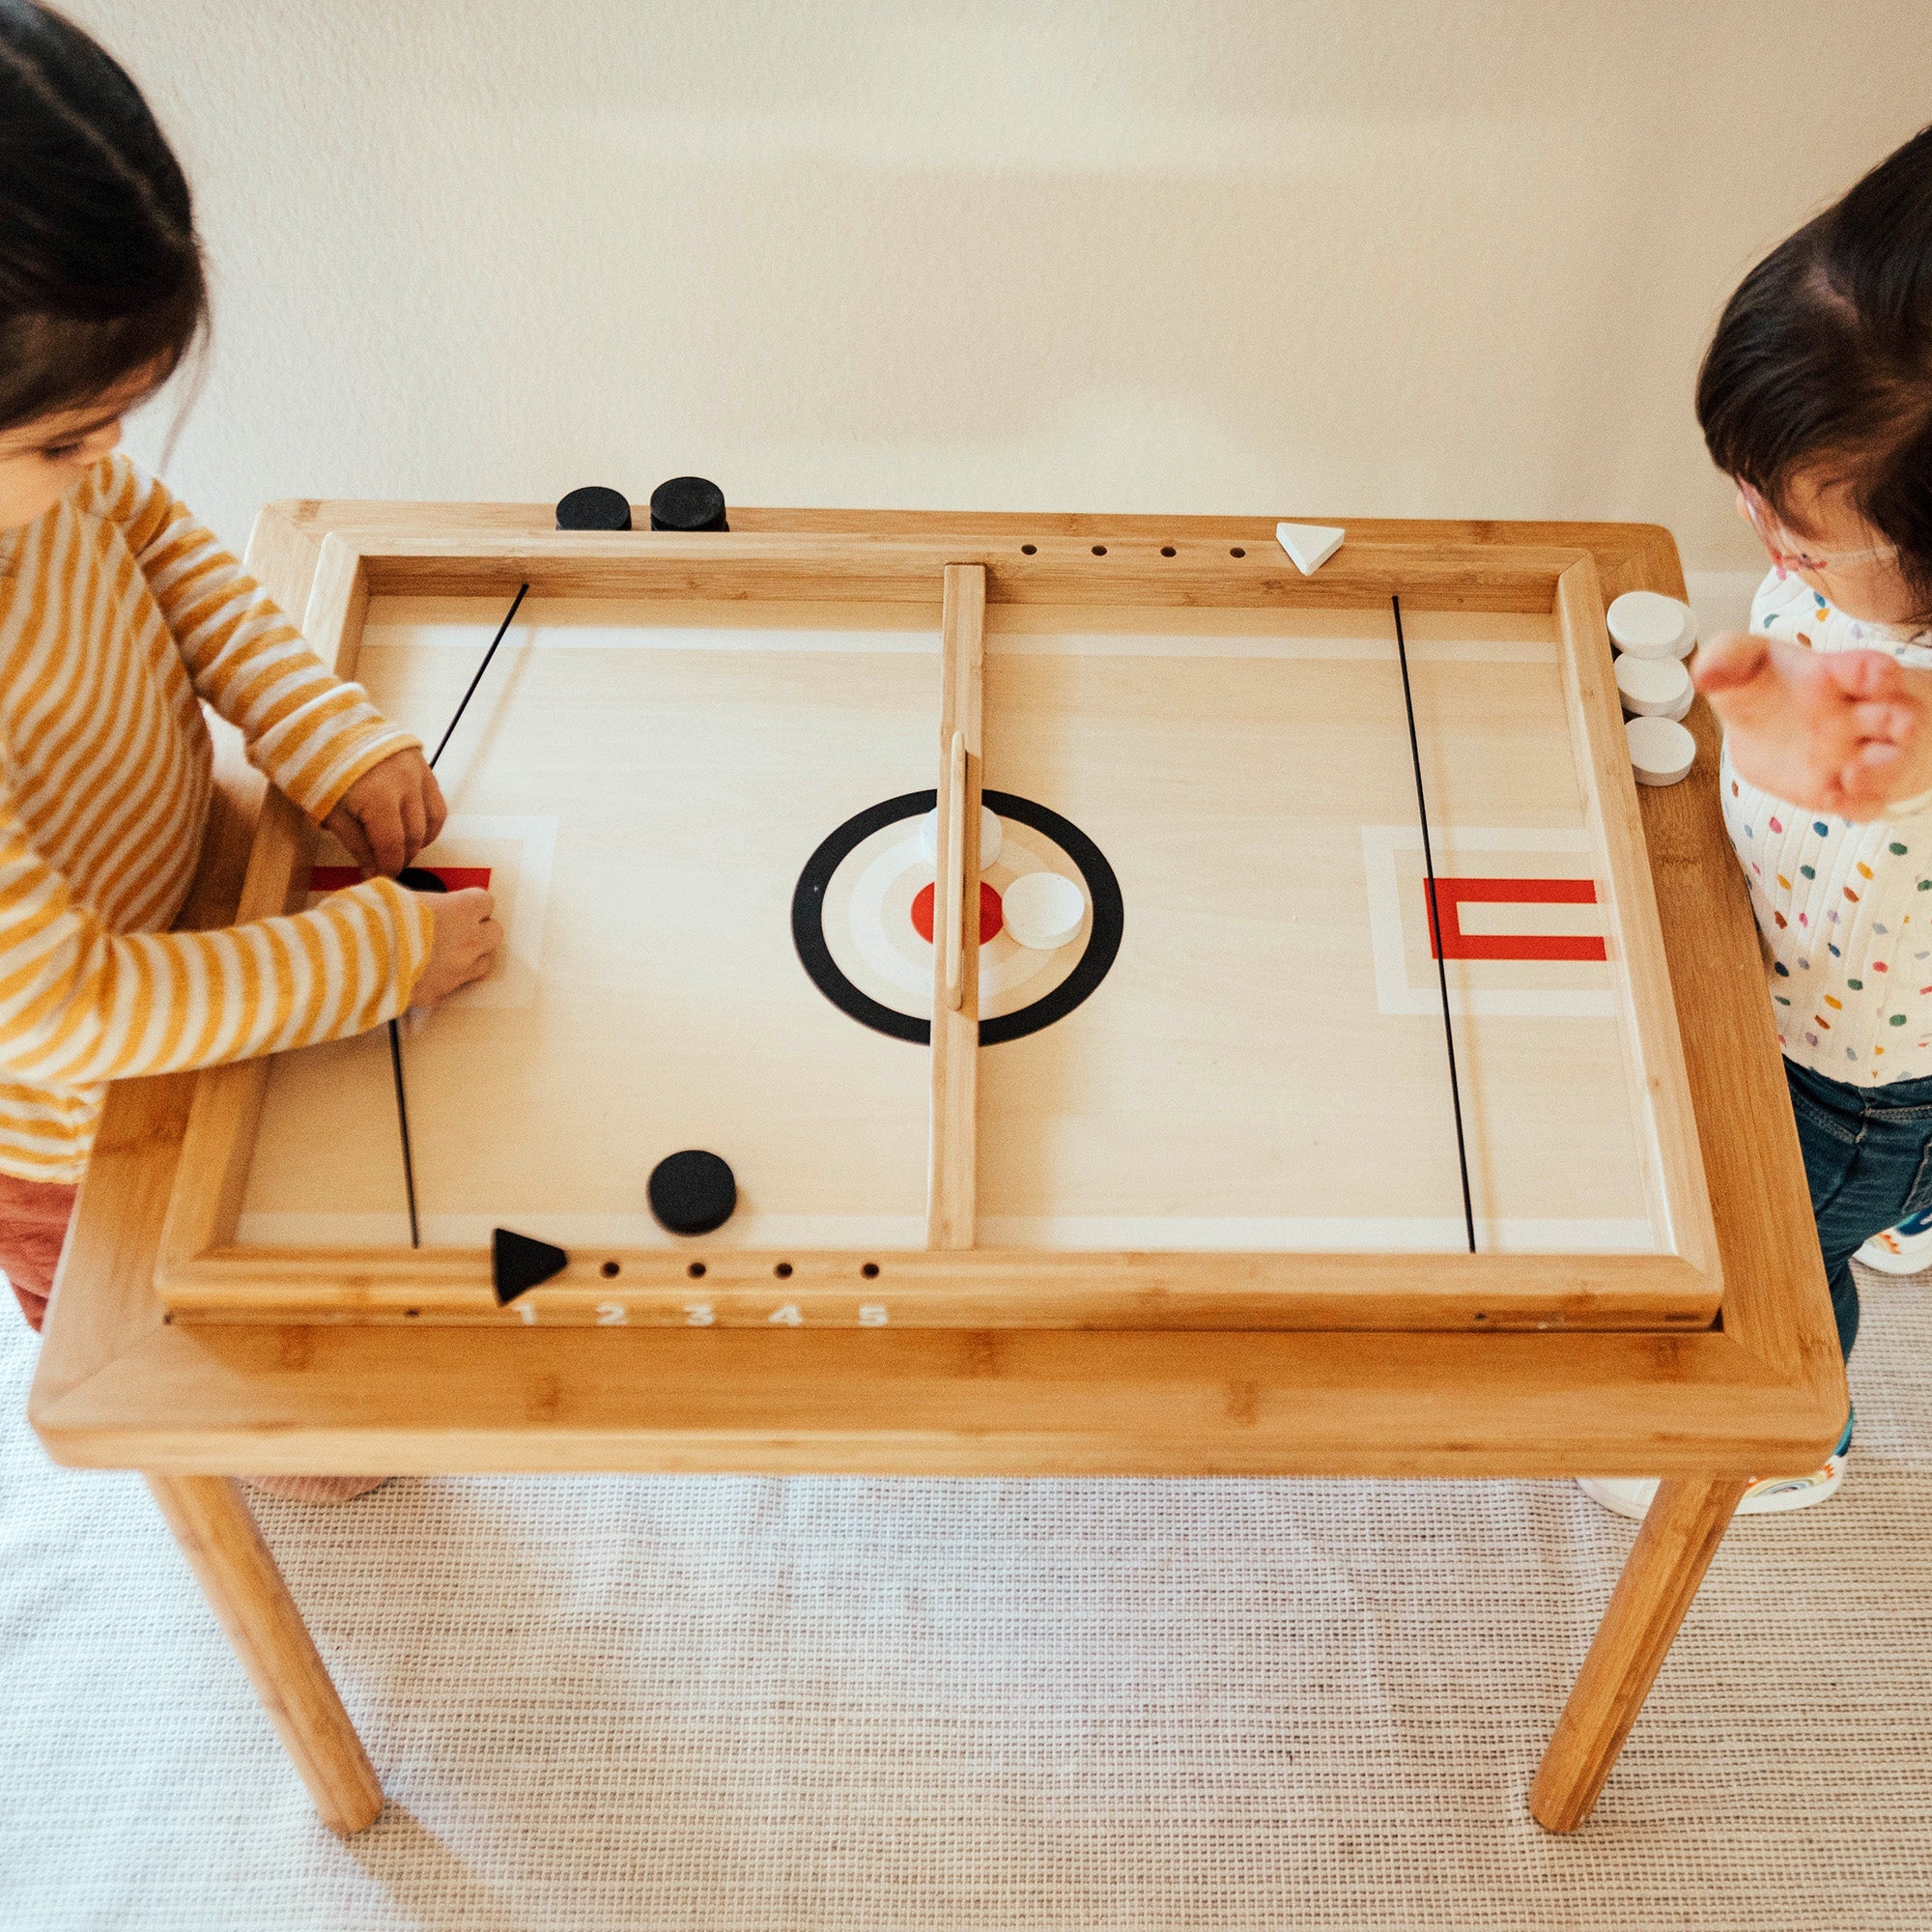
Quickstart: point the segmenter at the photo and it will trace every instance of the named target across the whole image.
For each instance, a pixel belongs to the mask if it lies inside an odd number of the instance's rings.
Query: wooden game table
[[[649,1312],[680,1255],[627,1248],[601,1270],[641,1282],[628,1325],[613,1325],[589,1259],[517,1308],[498,1308],[472,1262],[384,1248],[348,1269],[307,1249],[233,1246],[247,1167],[233,1151],[278,1117],[263,1072],[131,1080],[112,1089],[62,1268],[30,1406],[35,1427],[59,1462],[142,1470],[328,1824],[353,1833],[379,1815],[383,1792],[234,1478],[243,1473],[677,1472],[1557,1477],[1628,1474],[1664,1477],[1529,1793],[1534,1816],[1560,1832],[1588,1815],[1748,1479],[1814,1468],[1842,1430],[1847,1393],[1747,902],[1718,810],[1714,724],[1697,705],[1698,767],[1677,787],[1641,791],[1640,836],[1624,774],[1599,759],[1606,823],[1655,883],[1661,1011],[1682,1036],[1634,1094],[1667,1144],[1648,1196],[1669,1227],[1659,1253],[1548,1261],[1474,1252],[1439,1262],[1440,1293],[1413,1291],[1399,1256],[1313,1263],[1247,1256],[1248,1287],[1232,1293],[1213,1256],[1075,1261],[1062,1274],[1113,1291],[1030,1325],[1015,1302],[1012,1253],[980,1266],[972,1251],[972,1167],[945,1151],[971,1127],[972,1014],[935,1006],[932,1252],[888,1264],[911,1283],[888,1327],[882,1301],[845,1306],[800,1263],[803,1319],[752,1316],[751,1255],[721,1249],[711,1264],[721,1319]],[[1521,582],[1577,603],[1565,626],[1598,707],[1597,747],[1618,740],[1600,603],[1631,587],[1684,593],[1673,541],[1659,527],[1622,525],[1359,522],[1311,588],[1292,580],[1267,522],[1228,519],[733,509],[728,550],[656,553],[730,559],[690,568],[708,595],[755,597],[785,537],[867,582],[926,557],[946,572],[949,654],[966,591],[1132,602],[1139,588],[1176,608],[1222,596],[1206,555],[1241,561],[1237,601],[1372,602],[1376,587],[1410,587],[1416,607],[1510,609]],[[559,543],[544,506],[297,502],[262,513],[248,564],[285,608],[338,630],[368,604],[365,552],[408,587],[498,590],[521,575],[554,590],[605,591],[622,538]],[[300,826],[222,736],[216,801],[185,925],[213,925],[298,902]],[[962,764],[938,787],[948,866],[973,867]],[[977,687],[949,683],[941,732],[978,731]],[[1688,1100],[1680,1147],[1669,1149],[1671,1078]]]

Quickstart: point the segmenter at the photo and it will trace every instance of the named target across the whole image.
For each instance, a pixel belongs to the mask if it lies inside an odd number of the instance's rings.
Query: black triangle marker
[[[568,1264],[569,1256],[561,1247],[498,1227],[493,1235],[493,1282],[498,1306],[505,1306],[530,1289],[557,1275]]]

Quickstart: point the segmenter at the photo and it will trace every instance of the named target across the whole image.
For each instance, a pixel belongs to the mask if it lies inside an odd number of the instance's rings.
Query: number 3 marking
[[[688,1325],[712,1325],[716,1320],[711,1303],[696,1302],[684,1305]]]

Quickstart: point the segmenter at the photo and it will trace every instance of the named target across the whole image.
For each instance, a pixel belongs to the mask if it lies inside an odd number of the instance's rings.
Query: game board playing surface
[[[453,816],[422,864],[495,892],[509,939],[493,976],[403,1035],[422,1243],[479,1245],[500,1225],[569,1246],[673,1244],[644,1204],[652,1166],[680,1148],[715,1149],[736,1172],[739,1208],[706,1246],[918,1248],[924,1243],[932,974],[929,836],[939,631],[929,608],[725,603],[530,597],[438,767]],[[984,781],[1001,848],[983,868],[977,1239],[983,1245],[1073,1249],[1464,1251],[1469,1240],[1413,770],[1392,611],[994,606],[986,613]],[[1667,1253],[1675,1239],[1634,1094],[1640,1093],[1571,730],[1553,616],[1405,612],[1475,1242],[1480,1252]],[[345,1248],[410,1238],[388,1045],[383,1031],[273,1063],[237,1240]],[[378,704],[434,744],[503,614],[505,599],[375,597],[354,668]],[[1001,894],[1041,870],[1076,882],[1086,910],[1064,946],[1026,947],[1003,928]],[[325,849],[312,886],[355,877]]]

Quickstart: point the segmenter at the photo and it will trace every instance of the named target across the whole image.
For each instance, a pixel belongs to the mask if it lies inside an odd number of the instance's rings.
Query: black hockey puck
[[[593,531],[627,531],[633,527],[630,502],[621,492],[602,486],[585,486],[571,491],[555,505],[555,526],[558,530]]]
[[[688,476],[668,480],[657,487],[650,499],[650,527],[654,530],[685,532],[728,531],[725,499],[717,485],[701,477]]]
[[[706,1235],[724,1224],[735,1208],[737,1196],[733,1171],[722,1157],[702,1150],[686,1150],[666,1157],[654,1169],[648,1180],[648,1201],[654,1216],[669,1233],[686,1236]]]

